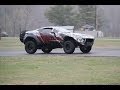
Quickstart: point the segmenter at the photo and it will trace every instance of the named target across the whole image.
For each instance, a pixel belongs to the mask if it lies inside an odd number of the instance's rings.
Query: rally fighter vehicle
[[[94,37],[90,35],[77,33],[74,33],[64,28],[57,26],[50,26],[46,27],[43,27],[35,30],[23,31],[20,33],[20,40],[23,44],[24,42],[25,47],[25,51],[30,54],[34,54],[37,50],[37,49],[41,49],[44,53],[49,53],[53,50],[51,49],[59,48],[63,48],[64,52],[67,54],[72,54],[74,52],[75,48],[79,47],[82,52],[85,53],[89,53],[93,45],[94,41]]]

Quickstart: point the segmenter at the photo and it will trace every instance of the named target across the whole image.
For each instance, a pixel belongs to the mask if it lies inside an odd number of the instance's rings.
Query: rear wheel
[[[30,54],[34,54],[37,50],[37,46],[35,42],[33,41],[29,41],[25,42],[25,48],[26,52]]]
[[[53,50],[51,48],[43,47],[42,50],[44,53],[49,53]]]
[[[65,41],[64,44],[63,48],[65,53],[70,54],[74,52],[75,48],[74,42],[72,41]]]
[[[92,46],[80,46],[80,50],[84,53],[89,53],[91,50]]]

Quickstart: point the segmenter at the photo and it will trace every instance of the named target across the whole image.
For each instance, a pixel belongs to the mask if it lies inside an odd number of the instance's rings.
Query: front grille
[[[94,39],[86,39],[85,45],[86,44],[88,46],[92,46],[94,42]]]

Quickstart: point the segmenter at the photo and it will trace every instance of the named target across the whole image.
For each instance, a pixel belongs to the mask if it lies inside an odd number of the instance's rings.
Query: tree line
[[[51,6],[44,11],[44,15],[46,19],[47,18],[49,22],[43,26],[47,26],[48,26],[48,23],[51,23],[51,25],[61,25],[59,26],[66,25],[71,25],[76,27],[74,28],[78,31],[81,26],[88,24],[93,26],[96,27],[96,30],[100,30],[104,32],[105,32],[106,37],[108,32],[109,32],[107,28],[109,27],[108,23],[109,21],[105,18],[104,14],[104,10],[96,5],[54,5],[52,6]],[[33,7],[29,5],[19,6],[6,6],[2,5],[4,6],[0,6],[0,24],[1,30],[6,32],[10,35],[8,36],[18,36],[21,31],[24,30],[31,30],[39,27],[40,25],[41,24],[43,25],[42,22],[40,23],[40,20],[38,19],[33,15],[34,11]],[[40,15],[37,16],[40,17]],[[39,13],[39,10],[38,11]]]
[[[75,11],[73,6],[71,5],[57,5],[53,7],[52,7],[47,11],[46,11],[45,15],[51,23],[54,23],[56,25],[71,25],[75,26],[76,29],[80,28],[82,26],[87,24],[90,25],[95,26],[93,27],[97,28],[97,30],[99,30],[103,29],[107,20],[104,18],[104,14],[103,10],[99,8],[95,5],[77,5],[77,11]]]
[[[24,7],[18,6],[1,6],[0,9],[0,26],[2,31],[7,32],[9,36],[13,36],[14,37],[19,35],[19,34],[22,30],[26,30],[30,25],[30,23],[32,27],[32,25],[30,20],[31,14],[31,9],[32,11],[31,7],[27,6],[22,6]]]

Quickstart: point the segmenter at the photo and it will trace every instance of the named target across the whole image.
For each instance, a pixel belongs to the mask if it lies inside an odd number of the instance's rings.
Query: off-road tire
[[[30,54],[34,54],[37,50],[37,46],[35,42],[36,41],[26,41],[25,44],[25,48],[26,52]]]
[[[43,47],[42,50],[44,53],[49,53],[53,50],[51,48]]]
[[[92,46],[80,46],[80,50],[84,53],[89,53],[91,50]]]
[[[70,40],[71,41],[65,41],[63,47],[64,52],[67,54],[72,54],[74,52],[75,48],[75,46],[74,41]]]

